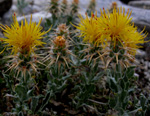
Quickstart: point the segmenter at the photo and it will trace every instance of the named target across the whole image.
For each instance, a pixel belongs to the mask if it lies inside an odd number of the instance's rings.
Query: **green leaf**
[[[147,98],[143,95],[141,95],[140,100],[141,105],[143,110],[145,111],[146,110],[147,102]]]
[[[120,64],[116,64],[116,72],[122,73],[121,72],[121,68]]]
[[[124,79],[123,81],[121,78],[120,83],[121,88],[125,90],[126,86],[125,85]]]
[[[125,90],[130,90],[129,89],[129,84],[130,86],[129,82],[126,82],[125,86]],[[130,91],[128,91],[128,92],[129,92]]]
[[[123,103],[124,103],[125,100],[128,95],[128,92],[125,90],[123,90],[120,95],[120,102]]]
[[[62,80],[66,80],[71,77],[70,73],[69,75],[62,77]]]
[[[93,82],[94,80],[94,82],[99,80],[104,74],[103,72],[99,72],[92,80]]]
[[[36,108],[38,105],[39,97],[34,96],[32,99],[31,104],[31,108],[32,112],[35,112]]]
[[[117,104],[117,97],[113,97],[115,98],[109,98],[109,105],[111,108],[115,108]]]
[[[114,78],[110,78],[109,84],[112,91],[117,92],[118,92],[118,89],[116,80]]]
[[[27,92],[27,97],[30,98],[33,96],[33,89],[32,89],[28,91]]]
[[[17,85],[15,89],[15,91],[19,97],[20,100],[23,101],[27,99],[27,91],[25,87],[21,85]]]
[[[22,111],[21,110],[18,114],[18,116],[24,116]]]
[[[135,67],[132,66],[132,67],[127,68],[126,74],[127,78],[132,78],[134,75],[135,70],[134,72]]]
[[[42,105],[39,111],[42,111],[44,108],[48,103],[50,101],[51,95],[52,92],[50,91],[48,91],[45,97],[44,97]]]

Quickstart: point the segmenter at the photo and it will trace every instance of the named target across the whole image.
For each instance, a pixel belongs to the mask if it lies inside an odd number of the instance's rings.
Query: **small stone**
[[[129,5],[140,8],[146,9],[150,9],[150,1],[131,1],[127,4]]]
[[[135,73],[134,74],[135,77],[139,77],[139,74]]]

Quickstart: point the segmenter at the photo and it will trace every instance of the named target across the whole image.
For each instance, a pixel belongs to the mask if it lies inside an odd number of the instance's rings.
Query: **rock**
[[[104,9],[110,8],[110,7],[112,3],[112,2],[116,2],[118,5],[118,7],[124,7],[126,9],[126,13],[128,9],[132,10],[132,13],[131,17],[133,17],[132,20],[135,24],[137,26],[142,29],[145,27],[143,26],[146,26],[146,30],[149,31],[150,31],[150,10],[139,8],[138,8],[124,4],[118,0],[106,0],[104,1],[100,0],[96,0],[97,4],[96,9],[98,11],[98,15],[100,15],[100,10],[98,9],[106,8]],[[84,15],[90,0],[80,0],[80,13],[82,13]]]
[[[23,8],[22,12],[23,10],[22,14],[25,15],[31,14],[37,12],[41,11],[41,8],[39,6],[35,5],[33,5],[33,6],[29,4],[30,5],[28,5],[24,8]]]
[[[3,19],[5,20],[9,20],[10,18],[10,16],[11,18],[14,13],[15,12],[18,10],[16,5],[12,5],[11,9],[3,15]]]
[[[139,77],[139,74],[135,73],[134,74],[135,77]]]
[[[100,10],[98,9],[106,8],[104,9],[110,8],[110,7],[112,3],[113,2],[117,2],[117,3],[119,7],[123,7],[126,9],[126,13],[128,8],[129,9],[132,10],[132,14],[131,17],[133,17],[132,20],[135,24],[137,26],[142,29],[143,29],[145,25],[146,26],[146,30],[149,31],[150,31],[150,10],[146,10],[141,8],[138,8],[124,4],[119,0],[96,0],[96,9],[98,12],[99,17],[100,15]],[[31,0],[27,0],[25,1],[29,3],[29,6],[25,8],[24,13],[26,15],[33,13],[38,12],[37,14],[39,15],[38,17],[40,17],[39,12],[44,11],[45,12],[44,14],[46,14],[46,8],[47,10],[50,5],[49,0],[34,0],[33,6],[32,8],[30,4]],[[84,17],[85,15],[85,13],[90,2],[90,0],[78,0],[80,1],[79,4],[79,13],[83,15]],[[13,2],[16,6],[17,3],[17,0],[13,0]],[[69,3],[72,3],[72,0],[68,0]],[[10,16],[10,18],[13,13],[14,12],[9,13],[11,14]],[[7,0],[2,0],[5,1],[9,1]],[[141,2],[145,2],[147,1],[143,1]],[[43,17],[43,13],[42,15],[41,13],[42,17]]]
[[[0,17],[1,17],[11,8],[12,4],[12,0],[0,0]]]
[[[37,22],[37,24],[42,17],[42,23],[44,23],[45,19],[46,19],[51,17],[51,13],[49,13],[45,11],[40,11],[42,12],[33,13],[32,16],[32,20],[33,22]],[[24,15],[26,16],[17,17],[18,22],[22,22],[20,21],[23,20],[26,18],[29,23],[31,15]]]
[[[127,4],[131,6],[147,9],[150,9],[150,1],[132,1]]]
[[[127,4],[131,1],[136,1],[134,0],[119,0],[122,2],[126,4]]]
[[[150,61],[150,41],[147,45],[146,50],[147,56],[146,54],[146,59]]]

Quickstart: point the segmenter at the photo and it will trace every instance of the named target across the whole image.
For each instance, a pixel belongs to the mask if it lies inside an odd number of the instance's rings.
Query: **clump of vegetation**
[[[149,97],[142,92],[137,95],[137,89],[136,82],[138,78],[135,75],[135,66],[133,66],[137,49],[141,47],[140,44],[145,43],[144,39],[147,34],[142,32],[138,32],[137,29],[131,21],[131,11],[125,12],[125,8],[113,8],[112,12],[106,11],[105,9],[100,10],[101,16],[99,17],[94,13],[95,1],[91,1],[92,6],[87,11],[85,18],[78,16],[79,0],[73,0],[72,4],[69,6],[67,0],[63,0],[61,4],[58,0],[51,0],[51,3],[49,11],[52,13],[52,17],[45,22],[45,28],[40,27],[41,19],[38,24],[32,21],[32,14],[31,17],[30,22],[24,21],[19,24],[15,15],[13,16],[14,22],[10,27],[2,25],[0,27],[4,32],[4,38],[1,38],[0,49],[1,53],[0,72],[0,86],[3,85],[0,96],[1,100],[0,112],[4,115],[19,115],[23,116],[30,115],[40,116],[47,115],[45,116],[76,115],[83,115],[97,116],[101,115],[112,116],[131,116],[129,115],[143,116],[147,115],[149,111],[150,105]]]

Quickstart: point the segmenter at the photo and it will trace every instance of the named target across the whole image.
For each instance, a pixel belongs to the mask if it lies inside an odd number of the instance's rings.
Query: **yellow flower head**
[[[133,26],[131,26],[131,17],[130,19],[131,11],[129,14],[129,10],[125,16],[125,9],[123,9],[123,14],[122,12],[122,8],[119,9],[121,10],[117,9],[118,10],[114,9],[113,12],[114,13],[106,13],[105,9],[104,11],[103,9],[103,13],[101,9],[101,17],[98,18],[98,23],[99,37],[95,43],[98,44],[103,43],[101,44],[106,44],[106,42],[114,40],[113,41],[115,45],[116,41],[120,41],[120,42],[122,41],[124,36],[130,31],[128,30],[132,30]]]
[[[132,12],[129,12],[129,8],[126,14],[125,13],[125,9],[120,8],[113,10],[113,13],[106,13],[105,10],[101,11],[101,16],[102,17],[98,18],[98,28],[99,32],[97,41],[95,41],[95,44],[100,44],[107,45],[107,42],[113,42],[115,47],[117,42],[121,43],[123,47],[129,47],[133,49],[137,49],[138,48],[138,44],[144,43],[144,38],[146,37],[145,35],[141,35],[142,31],[141,33],[138,32],[136,27],[135,27],[133,23],[131,23],[132,18],[130,18]]]
[[[91,18],[89,18],[86,14],[86,18],[84,20],[80,15],[80,20],[81,20],[78,26],[75,27],[80,30],[81,34],[81,37],[84,37],[83,40],[93,44],[96,46],[102,45],[101,46],[104,48],[111,44],[112,42],[115,48],[116,44],[116,43],[120,43],[124,48],[130,48],[130,51],[132,48],[132,54],[135,54],[136,49],[139,48],[138,44],[144,43],[144,38],[147,36],[144,34],[142,35],[143,30],[140,34],[137,30],[137,29],[131,21],[132,19],[131,17],[130,19],[131,13],[129,11],[129,9],[125,15],[125,9],[123,8],[116,8],[118,9],[113,9],[113,12],[111,13],[110,14],[108,10],[106,14],[106,12],[105,9],[101,10],[101,17],[94,16],[92,13]]]
[[[25,18],[25,22],[24,24],[22,20],[21,23],[21,27],[19,24],[15,15],[13,17],[14,22],[11,26],[11,27],[6,26],[2,25],[0,25],[0,27],[4,32],[4,36],[7,38],[1,38],[7,46],[11,49],[13,54],[17,54],[19,52],[23,54],[31,54],[29,53],[34,52],[34,48],[35,50],[36,46],[40,46],[45,43],[40,40],[42,39],[44,34],[45,34],[49,31],[50,31],[50,29],[47,31],[45,32],[44,30],[42,33],[42,26],[41,28],[40,24],[42,20],[42,18],[36,26],[36,23],[34,22],[32,22],[32,14],[31,16],[29,24],[28,24],[26,19]]]
[[[55,38],[54,41],[55,45],[60,47],[64,47],[66,43],[66,41],[63,36],[59,36]]]
[[[80,29],[81,37],[83,37],[83,41],[87,42],[92,43],[95,41],[96,41],[97,37],[98,37],[97,22],[97,18],[92,12],[91,17],[88,17],[86,13],[86,17],[85,20],[82,16],[78,17],[80,18],[80,22],[78,26],[75,26],[79,31]]]

